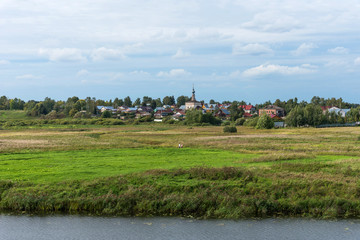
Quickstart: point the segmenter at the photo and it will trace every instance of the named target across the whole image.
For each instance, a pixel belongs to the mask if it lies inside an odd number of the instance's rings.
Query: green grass
[[[20,110],[0,110],[0,120],[18,120],[29,119],[32,118],[26,115],[26,111]]]
[[[6,128],[0,130],[0,211],[35,213],[80,213],[106,215],[167,215],[226,218],[280,216],[307,216],[320,218],[349,217],[360,217],[360,144],[358,140],[360,128],[322,129],[305,128],[287,129],[257,130],[239,126],[237,134],[224,134],[221,127],[194,127],[154,124],[142,125],[98,126],[47,125],[45,129],[36,127]],[[176,148],[179,143],[185,144],[183,149]]]
[[[34,183],[39,183],[58,182],[72,180],[90,180],[102,177],[106,177],[137,172],[141,172],[153,169],[162,169],[189,168],[197,166],[217,167],[230,166],[240,166],[242,162],[255,156],[251,154],[242,154],[234,152],[219,150],[186,149],[170,148],[154,148],[138,149],[104,149],[79,151],[57,151],[26,153],[8,154],[0,156],[0,180],[28,181]]]

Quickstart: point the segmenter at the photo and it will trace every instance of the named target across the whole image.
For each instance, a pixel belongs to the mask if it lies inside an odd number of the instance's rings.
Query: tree
[[[135,107],[136,106],[140,106],[141,105],[141,101],[140,98],[138,98],[134,101],[133,106]]]
[[[258,129],[270,129],[274,127],[274,123],[270,116],[269,116],[265,114],[265,115],[260,116],[257,122],[257,124],[255,128]]]
[[[358,108],[351,108],[349,112],[347,114],[347,121],[350,122],[356,122],[360,121],[360,107],[356,107]]]
[[[157,107],[157,103],[156,100],[152,100],[150,106],[153,110],[154,109]]]
[[[306,120],[304,114],[304,108],[299,106],[296,106],[296,107],[292,109],[288,115],[287,114],[286,121],[287,125],[294,127],[304,126],[306,124]]]
[[[132,102],[130,97],[128,95],[124,100],[124,105],[128,107],[132,106]]]
[[[304,117],[307,125],[314,126],[320,125],[323,121],[323,115],[322,110],[320,106],[316,106],[313,104],[308,104],[304,109]]]
[[[175,100],[174,96],[165,96],[163,99],[163,105],[173,105],[175,104]]]
[[[151,104],[152,100],[152,98],[147,96],[144,96],[141,104],[143,106],[147,106],[147,104]]]
[[[101,118],[111,118],[112,117],[112,113],[110,111],[106,110],[102,113]]]
[[[162,107],[163,106],[162,102],[160,98],[156,98],[158,99],[155,99],[156,105],[156,107]]]
[[[9,103],[9,101],[7,97],[5,96],[1,96],[0,99],[0,110],[8,110],[10,108]]]
[[[238,102],[234,101],[231,105],[229,109],[230,111],[230,117],[231,121],[237,121],[235,120],[242,117],[244,112],[242,108],[239,108],[239,106]]]
[[[209,104],[215,104],[215,100],[211,99],[209,102]]]
[[[116,98],[115,99],[113,102],[113,107],[116,108],[120,106],[124,105],[124,101],[122,99]]]
[[[190,100],[190,98],[186,96],[181,95],[183,96],[179,96],[177,99],[176,103],[177,107],[180,107],[181,105],[185,105],[185,101],[186,102]]]
[[[221,121],[221,120],[215,117],[210,113],[207,113],[203,114],[201,110],[197,110],[193,109],[192,110],[188,110],[186,113],[186,118],[185,123],[188,124],[193,124],[197,123],[199,124],[204,123],[208,123],[214,125],[220,125]]]
[[[48,113],[52,111],[56,102],[54,102],[56,101],[48,97],[46,97],[43,102],[44,107],[46,108],[46,112]]]

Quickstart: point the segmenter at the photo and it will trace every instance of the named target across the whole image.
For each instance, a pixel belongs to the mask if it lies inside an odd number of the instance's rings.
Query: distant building
[[[246,114],[247,113],[251,114],[255,113],[256,109],[255,106],[251,105],[240,105],[239,108],[242,108]]]
[[[185,103],[185,108],[186,110],[197,109],[202,109],[202,105],[201,102],[196,101],[195,95],[195,91],[193,86],[193,88],[191,100]]]
[[[285,112],[283,108],[273,105],[269,105],[262,109],[259,109],[259,114],[260,116],[265,114],[271,116],[283,117],[285,116]]]
[[[329,113],[334,112],[338,115],[342,116],[340,117],[345,117],[346,115],[350,110],[351,109],[342,109],[335,107],[330,108],[328,109]]]

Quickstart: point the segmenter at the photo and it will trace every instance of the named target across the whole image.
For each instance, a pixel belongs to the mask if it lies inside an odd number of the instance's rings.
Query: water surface
[[[226,220],[198,220],[178,218],[124,218],[69,216],[52,216],[42,217],[20,216],[12,216],[0,215],[0,240],[16,240],[20,239],[29,240],[63,240],[67,239],[71,240],[84,239],[89,240],[110,239],[150,239],[199,240],[220,239],[224,240],[245,239],[268,239],[272,240],[293,239],[311,239],[318,240],[347,239],[360,239],[360,221],[356,220],[326,221],[320,220],[298,219],[276,219],[254,220],[240,220],[236,221]]]

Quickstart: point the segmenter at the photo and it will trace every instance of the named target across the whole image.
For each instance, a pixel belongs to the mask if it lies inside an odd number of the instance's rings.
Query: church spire
[[[196,101],[195,96],[194,83],[193,85],[193,89],[192,94],[191,101]]]

